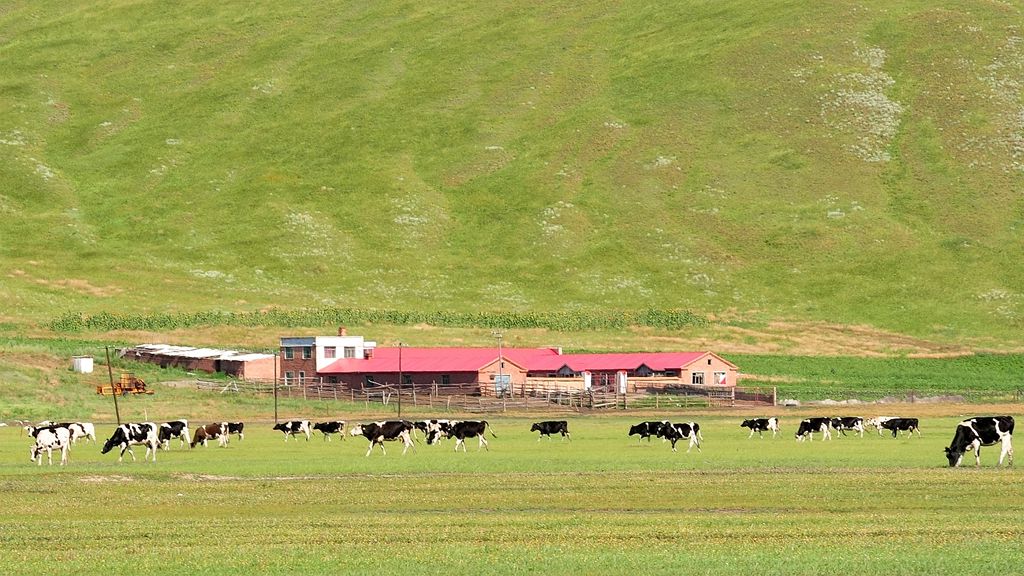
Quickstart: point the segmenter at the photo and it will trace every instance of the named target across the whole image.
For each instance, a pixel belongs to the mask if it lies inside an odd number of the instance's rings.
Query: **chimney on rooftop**
[[[347,331],[346,327],[342,326],[341,325],[338,329],[338,336],[342,337],[347,336]]]

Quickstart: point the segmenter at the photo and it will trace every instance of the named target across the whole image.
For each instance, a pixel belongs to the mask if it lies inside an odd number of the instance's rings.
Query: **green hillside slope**
[[[515,3],[315,2],[157,4],[122,0],[92,3],[13,0],[0,9],[0,289],[7,304],[0,320],[44,322],[68,311],[256,310],[268,306],[337,306],[494,311],[680,307],[717,318],[777,318],[859,324],[940,338],[1021,338],[1024,238],[1024,36],[1020,6],[997,2],[867,2],[727,1]]]

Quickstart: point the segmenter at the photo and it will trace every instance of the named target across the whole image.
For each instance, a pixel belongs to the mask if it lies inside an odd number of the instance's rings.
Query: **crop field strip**
[[[1018,469],[996,468],[997,448],[982,449],[982,468],[947,469],[942,452],[959,418],[923,418],[924,438],[839,437],[830,442],[794,442],[795,418],[782,418],[783,434],[777,439],[748,439],[737,418],[697,417],[705,436],[704,451],[670,453],[669,444],[626,437],[632,418],[569,418],[574,441],[536,440],[527,419],[491,419],[498,437],[491,439],[491,450],[454,454],[451,441],[400,456],[398,447],[365,458],[366,440],[286,442],[267,425],[252,425],[244,440],[223,448],[161,451],[158,463],[116,463],[116,454],[99,455],[99,445],[76,445],[67,469],[29,464],[26,438],[13,429],[0,429],[0,505],[7,519],[0,527],[0,563],[34,574],[68,571],[220,573],[240,569],[250,573],[320,572],[369,573],[415,569],[422,573],[655,573],[803,574],[856,565],[858,573],[882,573],[897,565],[903,574],[1013,572],[1024,559],[1024,486]],[[125,534],[149,543],[125,545]],[[98,435],[105,438],[113,426],[98,426]]]

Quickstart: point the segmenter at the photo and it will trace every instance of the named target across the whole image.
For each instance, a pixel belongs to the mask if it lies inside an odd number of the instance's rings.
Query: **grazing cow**
[[[180,442],[179,447],[187,445],[191,445],[191,439],[189,431],[189,425],[187,420],[184,419],[161,423],[158,433],[158,440],[164,450],[169,450],[170,442],[171,438],[178,438]]]
[[[237,434],[239,442],[244,439],[244,422],[228,422],[228,434]]]
[[[285,442],[287,442],[289,437],[293,437],[298,434],[304,434],[308,443],[311,433],[310,425],[308,420],[292,420],[279,423],[274,426],[273,429],[283,431]]]
[[[832,427],[843,435],[846,435],[845,430],[850,430],[857,434],[863,439],[864,427],[864,421],[862,417],[839,417],[837,418],[831,418],[830,423]]]
[[[202,444],[203,448],[207,446],[207,441],[217,439],[219,447],[226,447],[229,441],[228,430],[228,422],[218,422],[196,427],[190,446],[192,449],[198,444]]]
[[[830,418],[808,418],[801,421],[798,430],[795,435],[796,439],[801,442],[808,438],[813,442],[813,433],[821,431],[823,435],[823,440],[831,440],[830,423]]]
[[[745,427],[750,429],[749,440],[756,431],[763,439],[763,431],[771,431],[773,439],[780,432],[779,421],[777,417],[765,418],[750,419],[744,420],[739,427]]]
[[[568,438],[571,442],[571,438],[568,429],[567,421],[563,420],[557,421],[546,421],[533,423],[530,432],[537,431],[539,432],[538,441],[539,442],[543,436],[548,436],[550,441],[552,433],[560,433],[563,439]]]
[[[884,428],[883,424],[887,421],[894,419],[894,417],[884,416],[877,417],[871,418],[865,421],[865,427],[871,426],[876,428],[879,436],[881,436]]]
[[[48,465],[52,465],[52,451],[55,449],[59,450],[61,456],[60,463],[61,467],[67,463],[71,434],[69,429],[65,427],[54,426],[49,427],[34,429],[31,435],[35,437],[35,442],[30,449],[30,461],[35,462],[38,460],[37,464],[41,466],[42,462],[42,452],[46,451],[48,459]]]
[[[951,445],[945,449],[950,468],[960,466],[964,453],[969,450],[974,452],[976,460],[976,466],[980,466],[980,447],[1001,443],[1001,451],[998,464],[1002,466],[1004,458],[1008,456],[1008,465],[1012,467],[1013,459],[1012,436],[1014,428],[1014,419],[1010,416],[992,416],[988,417],[978,417],[965,420],[958,424]]]
[[[482,447],[489,451],[488,443],[485,438],[485,432],[488,431],[489,425],[487,421],[454,421],[446,426],[446,434],[450,437],[456,437],[455,452],[461,444],[465,453],[466,452],[465,439],[475,437],[479,437],[478,450]],[[497,438],[491,427],[490,432],[493,438]]]
[[[404,455],[409,447],[414,447],[411,437],[411,431],[414,427],[407,421],[383,421],[373,423],[357,424],[350,429],[350,436],[363,436],[371,442],[366,456],[370,455],[374,446],[379,445],[384,455],[387,455],[384,446],[384,441],[402,440],[404,447],[402,454]]]
[[[635,435],[639,435],[638,444],[643,438],[647,438],[650,442],[650,437],[659,435],[658,433],[663,425],[669,423],[666,419],[665,421],[647,421],[631,426],[629,432],[629,436]]]
[[[699,423],[691,422],[685,423],[664,423],[656,435],[671,442],[673,452],[677,452],[676,445],[677,441],[684,439],[689,439],[688,453],[695,445],[701,453],[700,441],[702,438],[700,431]]]
[[[895,439],[900,431],[907,431],[911,438],[915,430],[920,437],[922,434],[919,428],[919,420],[916,418],[889,418],[880,424],[881,427],[891,431]]]
[[[443,438],[448,437],[445,431],[451,421],[446,419],[432,419],[430,420],[414,422],[414,428],[423,432],[428,445],[432,445],[437,443]]]
[[[313,429],[322,432],[325,441],[330,441],[330,434],[339,434],[344,441],[344,433],[345,421],[328,421],[326,422],[319,422],[313,425]]]
[[[71,433],[71,440],[72,444],[76,444],[78,439],[83,438],[89,441],[96,442],[95,429],[94,425],[89,422],[74,422],[67,425]]]
[[[100,453],[105,454],[115,447],[121,447],[118,462],[123,462],[123,455],[127,450],[134,461],[136,460],[131,446],[137,444],[146,446],[145,460],[148,460],[150,453],[155,464],[159,444],[158,437],[158,429],[156,424],[151,422],[142,423],[130,423],[119,425],[110,438],[109,437]]]

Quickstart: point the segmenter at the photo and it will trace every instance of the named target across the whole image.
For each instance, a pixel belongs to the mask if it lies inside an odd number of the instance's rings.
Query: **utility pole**
[[[402,359],[402,350],[403,344],[399,340],[398,345],[399,352],[398,359],[398,418],[401,419],[402,411],[402,396],[403,382]]]
[[[276,352],[274,355],[274,378],[273,382],[274,404],[274,415],[275,425],[278,424],[278,359],[278,355]]]
[[[506,387],[504,379],[503,370],[502,340],[503,334],[499,331],[495,331],[491,334],[497,339],[498,347],[498,358],[499,362],[498,367],[498,385],[501,386],[501,390],[503,395],[511,391]]]
[[[117,391],[114,385],[109,347],[105,347],[106,355],[106,360],[108,368],[108,375],[114,401],[115,413],[118,426],[121,426],[121,420],[119,412],[118,399]]]

